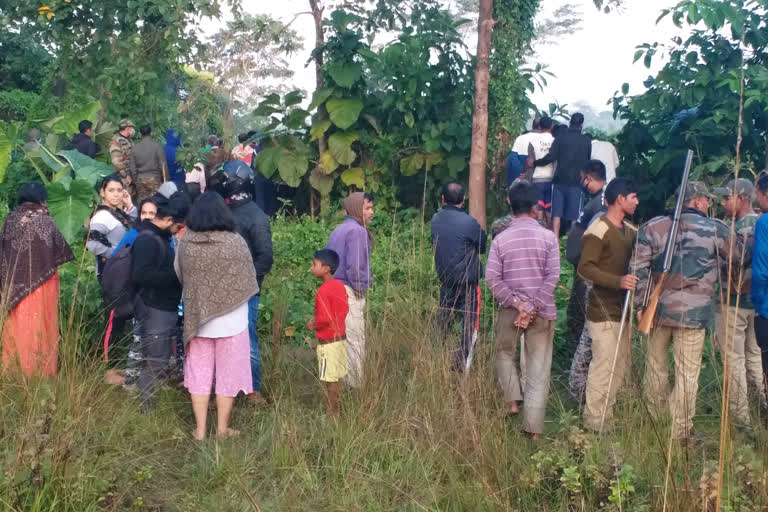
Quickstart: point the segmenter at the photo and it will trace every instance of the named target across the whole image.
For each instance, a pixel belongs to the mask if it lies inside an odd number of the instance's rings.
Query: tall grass
[[[537,511],[646,510],[713,511],[717,497],[720,389],[714,370],[720,363],[707,347],[696,424],[712,441],[693,447],[669,446],[669,420],[665,414],[651,415],[640,388],[644,362],[642,340],[635,340],[633,379],[619,397],[616,431],[599,437],[581,431],[576,405],[568,400],[560,371],[553,371],[553,386],[543,441],[534,445],[520,433],[519,418],[507,418],[495,381],[491,301],[484,300],[483,329],[472,371],[462,376],[450,371],[450,354],[458,344],[458,331],[446,340],[434,340],[430,334],[438,290],[432,276],[431,250],[419,227],[389,217],[378,236],[373,268],[376,282],[369,298],[367,358],[364,386],[358,391],[344,391],[340,424],[327,421],[313,351],[299,322],[310,312],[313,283],[308,273],[309,255],[327,236],[328,227],[281,221],[274,226],[278,266],[265,283],[265,309],[261,328],[264,386],[272,405],[258,410],[238,402],[232,424],[244,434],[235,440],[195,442],[190,435],[194,422],[186,392],[170,386],[159,391],[157,411],[143,415],[134,396],[101,383],[105,365],[93,347],[92,312],[73,318],[75,327],[62,339],[60,375],[51,381],[24,380],[12,375],[0,377],[0,458],[0,507],[21,511],[69,511],[138,510],[164,511],[331,510],[392,511]],[[726,437],[733,446],[721,497],[728,510],[765,510],[765,468],[759,454],[735,432]],[[69,321],[69,311],[63,301],[62,327]],[[561,289],[557,298],[562,310],[565,298]],[[558,331],[557,348],[566,345]]]

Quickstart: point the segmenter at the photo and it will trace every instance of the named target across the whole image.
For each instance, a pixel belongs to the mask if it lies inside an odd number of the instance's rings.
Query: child
[[[333,418],[338,418],[340,404],[341,380],[347,373],[348,366],[346,354],[346,317],[349,310],[347,294],[343,282],[333,278],[339,264],[339,256],[334,250],[323,249],[315,252],[311,271],[314,276],[324,281],[317,293],[315,303],[315,316],[306,323],[308,329],[316,332],[318,342],[317,349],[319,380],[327,384],[327,414]]]

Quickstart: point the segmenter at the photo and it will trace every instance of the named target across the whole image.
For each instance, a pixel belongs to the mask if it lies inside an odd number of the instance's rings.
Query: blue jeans
[[[257,331],[258,315],[260,300],[260,295],[254,295],[248,302],[248,326],[250,342],[250,357],[253,391],[261,391],[261,371],[260,354],[258,344],[258,336]]]

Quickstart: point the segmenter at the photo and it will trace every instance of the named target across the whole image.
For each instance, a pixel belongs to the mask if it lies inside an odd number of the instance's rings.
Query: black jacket
[[[591,140],[579,130],[574,128],[569,128],[566,132],[556,138],[546,156],[535,161],[535,167],[547,165],[554,162],[557,164],[553,180],[554,184],[573,186],[580,186],[581,181],[580,174],[585,168],[591,157]]]
[[[269,217],[250,199],[245,200],[230,201],[229,205],[236,221],[237,231],[245,240],[251,253],[260,288],[264,278],[270,271],[273,264],[273,252],[271,231]]]
[[[181,299],[182,288],[174,269],[174,253],[171,246],[171,236],[169,232],[160,229],[149,221],[143,221],[138,228],[139,234],[131,248],[131,282],[146,306],[165,311],[177,311]]]
[[[578,220],[574,222],[572,227],[568,234],[566,245],[566,259],[576,267],[578,267],[582,250],[582,239],[585,232],[590,225],[593,219],[604,214],[607,210],[604,200],[604,195],[605,187],[603,190],[592,197],[583,208]]]
[[[482,273],[482,268],[478,254],[485,253],[487,244],[487,236],[476,220],[461,209],[454,206],[444,206],[433,218],[431,224],[432,241],[435,258],[435,263],[439,279],[443,285],[454,286],[479,283]]]
[[[83,154],[94,159],[101,149],[99,145],[88,136],[82,133],[78,133],[73,136],[73,138],[63,150],[76,150]]]

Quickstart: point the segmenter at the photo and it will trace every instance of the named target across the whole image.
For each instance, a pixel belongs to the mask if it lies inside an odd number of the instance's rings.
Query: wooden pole
[[[489,68],[491,37],[494,21],[492,17],[493,11],[493,0],[480,0],[478,32],[477,61],[475,75],[475,97],[470,164],[469,193],[469,212],[485,230],[486,224],[486,174],[487,152]]]

